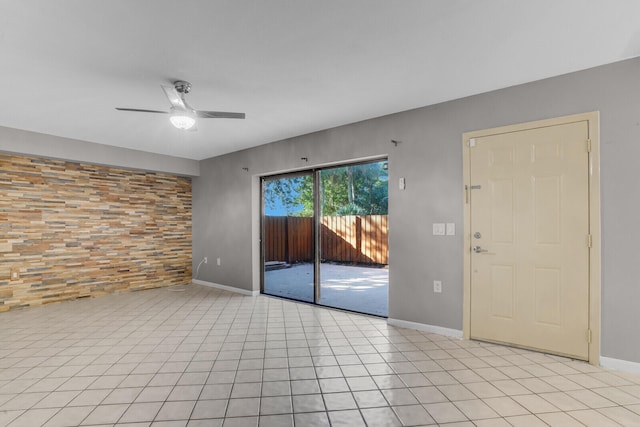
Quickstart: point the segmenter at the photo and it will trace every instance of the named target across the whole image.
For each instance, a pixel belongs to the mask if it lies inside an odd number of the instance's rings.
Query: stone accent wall
[[[0,312],[16,308],[84,297],[189,283],[191,279],[192,247],[192,199],[190,178],[23,156],[0,154]]]

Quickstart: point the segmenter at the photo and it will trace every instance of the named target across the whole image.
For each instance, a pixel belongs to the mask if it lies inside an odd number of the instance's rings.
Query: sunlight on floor
[[[388,310],[388,269],[383,268],[342,265],[323,263],[320,268],[321,286],[321,304],[339,308],[383,316],[387,316]],[[313,301],[313,264],[306,263],[294,265],[290,268],[265,272],[265,293],[306,301]]]

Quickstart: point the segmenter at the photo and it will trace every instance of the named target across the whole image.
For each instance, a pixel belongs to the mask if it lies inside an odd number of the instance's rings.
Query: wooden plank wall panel
[[[321,220],[321,255],[322,261],[330,261],[365,264],[388,264],[388,215],[348,215],[346,216],[324,216]],[[265,261],[285,261],[289,263],[304,262],[311,262],[313,258],[313,219],[308,217],[264,216]]]
[[[264,253],[265,261],[287,261],[286,246],[287,242],[286,235],[287,217],[283,216],[270,216],[265,217],[264,228],[264,242],[265,240]]]
[[[313,231],[313,219],[306,217],[285,217],[287,220],[288,231],[287,229],[288,245],[288,263],[305,262],[310,262],[313,258],[313,241],[312,237]]]
[[[0,154],[0,311],[83,297],[189,283],[191,279],[192,245],[192,218],[191,179],[164,174],[135,171],[31,157]],[[11,271],[18,271],[19,279],[12,280]]]

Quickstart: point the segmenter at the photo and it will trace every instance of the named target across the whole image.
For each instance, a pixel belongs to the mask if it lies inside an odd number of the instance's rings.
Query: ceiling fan
[[[170,114],[169,118],[171,122],[176,128],[186,130],[195,130],[195,124],[196,118],[226,118],[245,119],[245,113],[243,113],[194,110],[183,97],[191,91],[191,83],[184,81],[175,81],[173,87],[163,85],[161,86],[165,93],[171,105],[170,111],[164,111],[144,109],[122,108],[116,106],[116,110],[125,111]]]

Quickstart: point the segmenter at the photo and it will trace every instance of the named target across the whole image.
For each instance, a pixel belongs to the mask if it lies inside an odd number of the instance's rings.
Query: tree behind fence
[[[329,261],[364,264],[388,264],[388,215],[348,215],[346,216],[326,216],[321,219],[321,245],[322,261]],[[284,261],[289,263],[304,262],[311,262],[313,258],[313,217],[264,216],[265,261]]]

